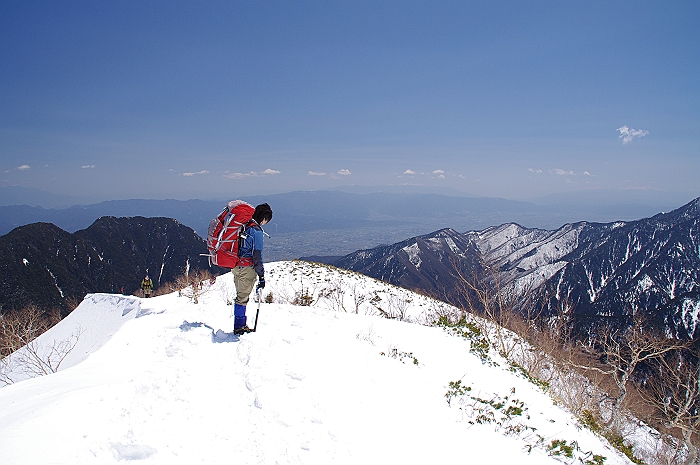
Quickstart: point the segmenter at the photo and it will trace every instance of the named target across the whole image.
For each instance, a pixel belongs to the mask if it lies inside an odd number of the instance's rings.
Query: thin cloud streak
[[[203,171],[195,172],[189,172],[183,173],[183,176],[189,177],[197,175],[204,175],[209,174],[209,171],[207,170],[201,170]]]
[[[279,170],[269,169],[269,168],[261,172],[251,171],[247,173],[240,173],[240,172],[225,174],[223,176],[224,178],[233,179],[242,179],[252,177],[263,177],[281,174]]]
[[[549,169],[549,173],[559,175],[574,175],[574,171],[569,170],[565,170],[557,168],[554,169],[550,170]]]

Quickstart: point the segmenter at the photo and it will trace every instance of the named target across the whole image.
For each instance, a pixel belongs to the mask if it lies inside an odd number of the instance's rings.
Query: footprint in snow
[[[305,376],[288,370],[288,371],[285,372],[286,375],[294,380],[298,381],[302,381],[305,377]]]
[[[124,460],[142,460],[147,458],[156,453],[157,450],[147,445],[135,444],[112,443],[111,448],[115,459],[119,461]]]
[[[220,329],[215,332],[212,331],[212,338],[213,342],[217,343],[230,342],[238,342],[241,338],[237,335],[232,333],[234,332],[228,333]]]
[[[249,363],[251,358],[251,348],[250,344],[241,343],[237,349],[237,357],[246,367]]]

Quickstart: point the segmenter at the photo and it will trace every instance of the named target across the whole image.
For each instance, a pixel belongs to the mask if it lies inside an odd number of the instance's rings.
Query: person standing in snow
[[[246,308],[251,293],[255,284],[256,276],[258,280],[257,288],[262,290],[265,286],[263,256],[263,231],[261,227],[269,222],[272,218],[272,210],[266,202],[257,206],[250,222],[246,224],[245,229],[240,238],[238,253],[239,263],[232,271],[237,294],[235,299],[234,312],[234,334],[241,334],[252,331],[247,325]]]
[[[149,276],[147,274],[142,281],[141,283],[141,287],[143,291],[146,298],[150,297],[151,291],[153,287],[153,283]]]

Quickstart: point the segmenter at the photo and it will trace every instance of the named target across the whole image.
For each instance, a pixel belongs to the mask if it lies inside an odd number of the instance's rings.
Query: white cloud
[[[337,174],[340,175],[345,176],[353,174],[347,169],[340,169]]]
[[[322,172],[318,172],[310,171],[309,170],[308,175],[313,176],[324,176],[328,173]]]
[[[445,173],[445,171],[443,170],[436,170],[432,172],[434,173],[432,174],[444,175]]]
[[[94,169],[95,167],[94,163],[93,165],[84,165],[80,167],[83,169]]]
[[[528,168],[528,171],[533,173],[540,174],[544,171],[540,170],[542,169],[538,169]]]
[[[243,173],[237,172],[235,173],[225,174],[224,176],[225,178],[234,179],[242,179],[248,177],[253,177],[258,176],[255,172]]]
[[[586,171],[585,172],[584,170],[583,175],[588,176],[593,176],[590,172]]]
[[[408,175],[412,175],[417,174],[412,170],[408,169],[402,174]]]
[[[189,176],[187,177],[198,175],[210,174],[208,170],[201,170],[203,171],[195,172],[189,172],[183,173],[183,176]]]
[[[631,142],[633,139],[646,136],[649,132],[645,130],[638,130],[630,128],[626,125],[617,129],[620,133],[619,137],[625,145]]]
[[[30,166],[25,164],[17,167],[18,170],[30,170],[31,168]]]
[[[271,169],[267,169],[261,172],[251,171],[247,173],[243,173],[237,172],[236,173],[224,174],[223,177],[230,179],[240,179],[252,177],[262,177],[272,175],[276,175],[281,173],[280,171]]]
[[[574,175],[574,173],[573,171],[569,171],[557,168],[555,169],[549,170],[549,173],[559,175]]]

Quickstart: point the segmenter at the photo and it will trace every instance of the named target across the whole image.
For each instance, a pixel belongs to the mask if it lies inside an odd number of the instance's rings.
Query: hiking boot
[[[238,335],[248,333],[254,331],[246,325],[245,325],[242,327],[234,329],[233,333],[234,335]]]

